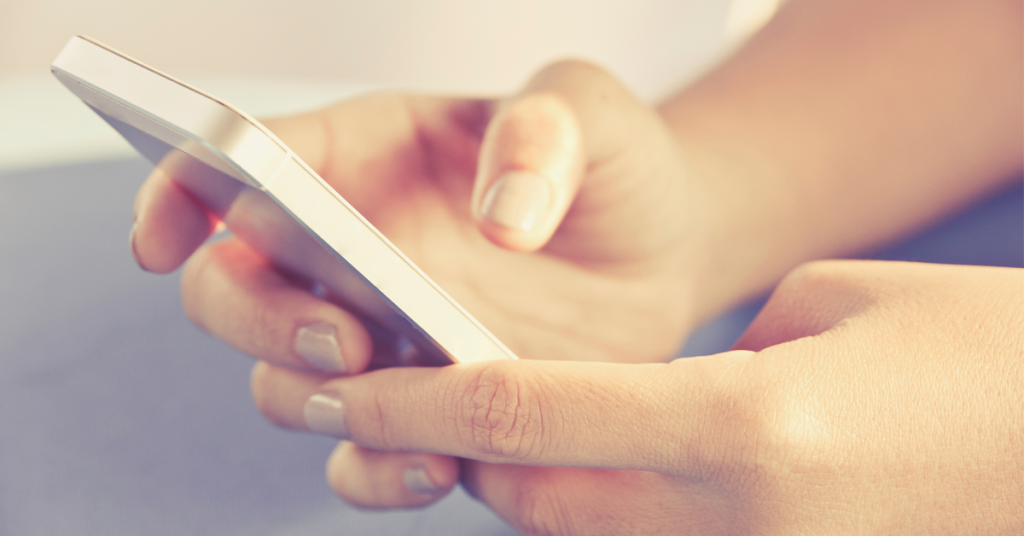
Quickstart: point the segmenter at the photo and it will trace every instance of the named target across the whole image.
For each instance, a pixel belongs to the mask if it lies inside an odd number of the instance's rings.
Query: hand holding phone
[[[695,318],[694,284],[705,255],[708,210],[701,190],[691,190],[674,143],[656,115],[606,72],[569,61],[542,71],[522,92],[507,100],[479,99],[400,94],[371,95],[268,123],[276,138],[285,141],[377,229],[522,358],[646,362],[671,357]],[[164,123],[144,116],[152,132],[140,135],[116,123],[143,153],[162,163],[139,192],[137,241],[144,266],[170,272],[191,256],[189,266],[217,266],[218,277],[184,275],[182,293],[193,321],[238,348],[271,363],[293,351],[283,342],[296,333],[283,327],[278,335],[261,334],[259,310],[280,312],[292,322],[306,322],[261,297],[244,309],[232,295],[198,308],[195,303],[238,284],[244,271],[283,272],[298,279],[296,289],[321,278],[308,272],[321,264],[328,275],[341,264],[329,254],[303,246],[305,230],[288,229],[292,218],[256,188],[241,186],[249,178],[202,152],[214,144],[184,140],[172,158],[166,158],[166,142],[150,143]],[[526,198],[507,174],[529,171],[548,181],[552,202],[527,231],[505,227],[514,211],[504,202]],[[240,237],[272,259],[274,266],[227,265],[209,255],[223,244],[200,245],[212,228],[206,214],[226,222]],[[114,112],[127,106],[120,101],[149,99],[133,76],[131,86],[119,81],[116,100],[107,91],[98,98],[74,78],[66,83],[95,107],[106,102]],[[248,140],[230,122],[208,120],[190,128],[232,151]],[[354,305],[358,298],[330,300],[365,319],[367,310],[388,310],[388,303]],[[249,339],[280,340],[271,351],[261,352],[244,343]],[[63,55],[54,65],[58,73],[84,61]],[[196,316],[232,318],[231,325],[213,325]],[[87,45],[123,62],[139,65],[86,40]],[[333,298],[348,286],[340,281],[327,287]],[[146,92],[159,96],[156,107],[175,100],[152,89]],[[162,81],[156,89],[163,89],[166,76],[141,68]],[[78,79],[97,78],[76,66]],[[195,169],[168,178],[165,170]],[[492,203],[496,189],[506,201]],[[348,368],[353,373],[362,370],[360,362]],[[216,110],[201,117],[221,117]],[[388,323],[375,319],[368,327]]]
[[[333,296],[409,340],[426,362],[441,363],[515,359],[514,355],[391,243],[284,144],[260,123],[233,107],[88,38],[73,37],[53,63],[52,70],[59,79],[148,158],[246,242],[287,272],[325,286]]]

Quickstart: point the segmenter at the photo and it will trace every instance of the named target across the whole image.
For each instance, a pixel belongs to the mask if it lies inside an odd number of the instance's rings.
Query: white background
[[[564,57],[584,58],[603,65],[619,76],[643,98],[653,100],[693,78],[766,17],[775,8],[775,0],[343,0],[337,1],[197,0],[153,1],[131,0],[0,0],[0,171],[129,155],[129,147],[52,78],[47,67],[71,34],[86,34],[212,93],[256,115],[283,114],[319,106],[370,88],[420,89],[468,94],[501,94],[513,91],[543,64]]]

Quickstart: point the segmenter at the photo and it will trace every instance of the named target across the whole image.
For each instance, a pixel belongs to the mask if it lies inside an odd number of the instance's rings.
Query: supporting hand
[[[329,381],[268,365],[258,367],[253,381],[257,405],[271,421],[299,430],[313,429],[354,441],[342,443],[328,464],[328,478],[339,495],[354,503],[371,506],[412,506],[435,500],[457,482],[453,459],[400,452],[385,454],[372,449],[442,453],[466,458],[461,478],[468,489],[525,534],[817,534],[837,532],[951,533],[966,527],[985,533],[1015,533],[1024,527],[1024,432],[1019,424],[1024,420],[1024,270],[870,262],[829,262],[800,267],[783,282],[733,352],[660,364],[587,364],[572,362],[500,362],[429,369],[390,369]]]

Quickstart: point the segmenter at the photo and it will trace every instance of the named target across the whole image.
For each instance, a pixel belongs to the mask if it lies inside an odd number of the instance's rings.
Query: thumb
[[[453,365],[439,368],[392,368],[334,380],[322,386],[320,392],[309,397],[303,411],[305,424],[311,430],[339,437],[373,449],[438,453],[488,462],[548,466],[651,470],[676,474],[701,466],[724,441],[721,433],[725,427],[708,416],[716,414],[715,406],[730,398],[722,391],[734,385],[731,372],[750,356],[750,352],[734,352],[706,358],[696,358],[668,363],[634,365],[603,363],[516,361]]]
[[[639,111],[643,107],[619,82],[599,68],[581,62],[569,61],[553,65],[543,70],[516,96],[504,102],[489,124],[482,143],[472,199],[474,215],[479,229],[492,242],[504,248],[521,251],[536,251],[547,243],[560,225],[578,192],[588,164],[611,150],[616,137],[621,137],[621,114]]]

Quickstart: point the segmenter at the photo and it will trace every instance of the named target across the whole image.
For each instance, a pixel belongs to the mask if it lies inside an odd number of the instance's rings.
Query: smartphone
[[[387,329],[405,342],[398,345],[418,355],[413,361],[440,364],[516,359],[515,355],[430,279],[394,245],[273,134],[250,116],[222,101],[89,38],[73,36],[52,63],[51,70],[60,81],[130,142],[138,151],[213,212],[238,236],[284,271],[325,288],[326,294]]]

